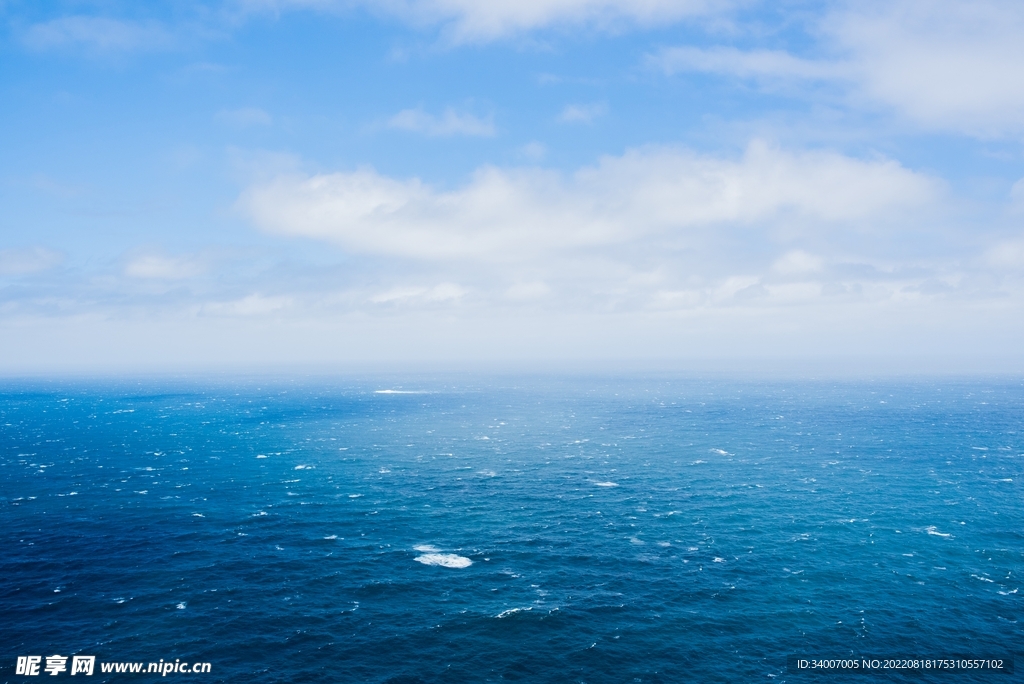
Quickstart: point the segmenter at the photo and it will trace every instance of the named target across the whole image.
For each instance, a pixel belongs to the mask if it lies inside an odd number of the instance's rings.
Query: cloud
[[[456,135],[483,137],[489,137],[495,135],[495,129],[493,123],[490,119],[482,119],[467,113],[460,113],[449,107],[439,116],[432,115],[419,108],[403,110],[389,119],[387,123],[388,128],[420,133],[433,137],[448,137]]]
[[[181,257],[173,257],[151,254],[147,255],[136,256],[127,263],[124,270],[125,275],[133,278],[163,280],[185,280],[201,274],[206,270],[206,265],[198,258],[189,256]]]
[[[370,301],[375,304],[416,303],[427,303],[450,302],[460,299],[468,293],[467,289],[453,283],[441,283],[432,287],[397,287],[371,296]]]
[[[859,2],[823,16],[816,27],[817,57],[804,58],[779,50],[741,50],[731,47],[696,48],[687,46],[667,48],[647,58],[650,65],[667,73],[692,72],[717,74],[758,81],[763,84],[828,82],[843,89],[848,105],[865,109],[887,109],[928,130],[950,131],[985,138],[1024,135],[1024,26],[1024,4],[999,0],[965,2],[961,0],[897,0],[886,2]]]
[[[254,293],[239,299],[220,302],[212,302],[204,304],[200,310],[200,315],[207,316],[232,317],[256,317],[278,312],[291,307],[294,302],[291,297],[283,296],[265,296]]]
[[[518,149],[518,155],[532,162],[537,162],[542,160],[547,154],[547,148],[544,144],[537,141],[532,141]]]
[[[863,230],[896,229],[907,213],[935,202],[941,191],[937,182],[886,159],[861,160],[826,151],[791,152],[755,140],[739,158],[700,155],[685,149],[654,147],[632,150],[566,176],[549,170],[481,167],[462,188],[439,192],[417,179],[393,179],[369,170],[308,176],[287,175],[250,187],[239,197],[238,208],[266,232],[326,240],[352,251],[423,260],[482,259],[494,262],[524,260],[531,255],[670,240],[680,249],[698,249],[709,241],[722,240],[731,229],[764,236],[770,230],[818,235],[837,228]]]
[[[783,51],[761,50],[743,51],[730,47],[717,47],[706,49],[685,46],[665,48],[648,58],[648,63],[669,75],[684,72],[698,72],[758,79],[792,79],[829,80],[845,76],[846,72],[842,65],[798,58]]]
[[[450,37],[457,42],[485,42],[550,27],[588,26],[607,31],[621,31],[635,26],[652,27],[672,24],[682,20],[721,14],[731,9],[735,3],[727,0],[492,0],[485,2],[477,0],[381,0],[370,3],[353,0],[242,0],[241,5],[250,11],[277,12],[290,9],[309,9],[321,11],[343,11],[358,5],[364,5],[373,11],[386,13],[414,24],[441,24],[447,27]]]
[[[0,276],[11,276],[32,274],[48,270],[63,261],[63,255],[59,252],[41,247],[20,249],[0,249]]]
[[[823,260],[819,257],[802,250],[794,250],[785,254],[773,263],[772,270],[779,274],[786,276],[799,276],[808,274],[817,273],[823,270]]]
[[[214,117],[218,121],[239,127],[260,126],[267,126],[272,123],[272,119],[271,115],[262,109],[253,107],[248,107],[236,109],[219,111]]]
[[[570,104],[565,106],[559,116],[559,121],[566,123],[590,123],[595,119],[603,115],[607,112],[607,105],[603,103],[593,103],[589,104]]]
[[[837,49],[848,54],[859,96],[894,108],[909,118],[930,128],[959,131],[981,136],[1024,133],[1024,5],[1016,1],[904,0],[897,2],[875,2],[855,4],[853,10],[830,15],[824,26],[826,39],[835,41]]]
[[[29,48],[40,51],[72,47],[80,47],[90,51],[103,53],[137,51],[156,51],[171,48],[175,42],[173,35],[160,24],[153,22],[139,22],[100,17],[78,16],[68,16],[29,26],[21,38]]]

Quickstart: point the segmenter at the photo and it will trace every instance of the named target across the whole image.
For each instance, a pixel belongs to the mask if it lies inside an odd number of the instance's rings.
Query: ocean
[[[352,379],[250,379],[110,381],[7,380],[0,383],[0,681],[71,676],[74,655],[96,658],[90,681],[313,682],[629,682],[1012,681],[1022,675],[978,669],[995,658],[1011,667],[1024,642],[1024,384],[1018,379],[931,379],[843,382],[640,377],[383,377]],[[830,659],[856,661],[859,674],[794,665],[801,660],[828,668]],[[935,664],[957,657],[975,662],[947,672]],[[26,675],[36,655],[39,675]]]

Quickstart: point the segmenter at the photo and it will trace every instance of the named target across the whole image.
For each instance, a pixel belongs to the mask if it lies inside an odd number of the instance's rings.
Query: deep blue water
[[[1024,651],[1024,499],[1024,384],[1018,381],[749,382],[648,379],[389,379],[370,382],[5,382],[0,385],[0,681],[33,681],[14,674],[17,655],[92,654],[100,661],[206,660],[210,674],[168,674],[169,679],[271,682],[474,682],[893,681],[892,675],[823,675],[787,672],[787,656],[1002,656]],[[906,676],[914,681],[1016,681],[1024,660],[1014,674]],[[97,674],[85,681],[132,681],[156,676]]]

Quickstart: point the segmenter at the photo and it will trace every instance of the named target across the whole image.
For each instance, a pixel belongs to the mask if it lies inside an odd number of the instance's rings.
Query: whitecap
[[[185,602],[181,602],[177,604],[176,608],[179,610],[183,610],[187,607]]]
[[[294,467],[295,470],[311,469],[314,469],[314,466],[308,465],[304,465],[301,464]]]
[[[416,557],[414,560],[423,564],[452,568],[465,568],[471,565],[472,561],[468,558],[454,554],[429,553]]]
[[[527,607],[525,608],[514,608],[503,611],[495,616],[495,618],[500,619],[515,614],[519,612],[527,611],[531,611],[533,607]]]
[[[929,526],[924,529],[929,535],[938,536],[945,538],[950,538],[952,535],[948,533],[942,533],[937,531],[935,526]]]
[[[721,563],[725,562],[725,559],[720,557],[714,557],[713,560],[713,562],[717,563]]]
[[[435,553],[440,552],[440,549],[432,545],[425,544],[413,546],[414,550],[419,551],[425,553]]]
[[[338,538],[337,535],[331,535],[323,537],[323,539],[328,540],[335,540]]]
[[[382,390],[377,390],[373,393],[378,394],[383,394],[387,395],[396,394],[425,394],[428,392],[418,391],[399,390],[387,389]]]
[[[595,485],[601,487],[619,487],[618,483],[613,482],[609,481],[603,482],[594,482]]]
[[[715,453],[721,455],[733,455],[731,453],[721,449],[715,448],[713,448],[708,451],[711,453]]]
[[[356,493],[358,494],[352,494],[348,495],[348,498],[359,498],[363,496],[364,495],[360,494]]]
[[[264,459],[268,458],[268,456],[264,454],[260,454],[255,457],[258,459]]]
[[[193,513],[192,516],[195,517],[203,518],[205,517],[204,514],[198,513]]]

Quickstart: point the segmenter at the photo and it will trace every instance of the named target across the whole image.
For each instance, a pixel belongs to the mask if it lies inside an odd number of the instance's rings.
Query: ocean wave
[[[472,561],[468,558],[454,554],[428,553],[417,557],[414,560],[423,564],[451,568],[465,568],[472,565]]]

